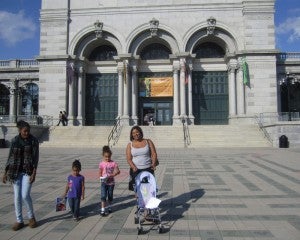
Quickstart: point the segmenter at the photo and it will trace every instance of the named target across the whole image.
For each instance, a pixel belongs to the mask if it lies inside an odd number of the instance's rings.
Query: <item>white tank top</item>
[[[131,143],[131,148],[132,160],[135,165],[138,169],[145,169],[151,167],[151,163],[150,150],[148,143],[148,141],[145,147],[139,148],[134,148],[132,145],[132,141]]]

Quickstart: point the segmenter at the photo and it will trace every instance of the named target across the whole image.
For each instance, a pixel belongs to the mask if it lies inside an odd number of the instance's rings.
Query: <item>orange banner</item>
[[[168,97],[173,96],[173,78],[171,77],[154,77],[152,78],[146,78],[140,79],[140,96],[149,97]]]

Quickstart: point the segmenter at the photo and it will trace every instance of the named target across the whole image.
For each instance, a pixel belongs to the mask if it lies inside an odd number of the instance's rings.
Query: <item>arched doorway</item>
[[[192,87],[193,91],[192,95],[193,105],[194,125],[206,124],[228,124],[228,116],[229,112],[228,99],[228,75],[226,71],[193,71],[192,82]],[[211,42],[206,42],[196,46],[193,52],[196,54],[196,59],[207,58],[224,58],[225,52],[220,46],[215,43]]]
[[[151,119],[153,119],[156,125],[172,125],[173,107],[173,80],[172,73],[168,72],[138,72],[139,100],[139,104],[138,108],[139,122],[140,125],[148,125]],[[171,52],[170,48],[161,43],[151,43],[143,48],[140,53],[141,59],[144,60],[157,60],[168,59]]]
[[[0,85],[0,115],[9,115],[9,97],[10,93],[8,88],[5,85],[1,84]]]
[[[33,83],[27,83],[29,84],[25,84],[22,88],[22,100],[21,115],[38,115],[38,108],[39,90],[38,85]]]
[[[86,105],[85,110],[85,116],[86,118],[85,125],[89,126],[106,125],[113,125],[118,113],[118,77],[117,73],[87,73],[86,76],[86,84],[85,101]],[[111,45],[106,44],[97,47],[92,51],[88,57],[89,61],[93,62],[97,61],[102,62],[115,60],[112,58],[117,55],[117,51],[115,47]]]

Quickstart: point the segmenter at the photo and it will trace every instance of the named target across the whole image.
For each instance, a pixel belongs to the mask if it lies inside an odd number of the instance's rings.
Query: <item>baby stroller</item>
[[[146,171],[142,171],[136,176],[135,180],[135,184],[137,196],[137,210],[135,218],[135,224],[139,223],[138,230],[138,234],[142,233],[143,229],[142,224],[146,224],[146,222],[151,222],[154,224],[159,225],[157,229],[158,233],[162,233],[162,227],[159,207],[158,206],[161,201],[156,198],[156,192],[157,190],[155,177],[151,173]]]

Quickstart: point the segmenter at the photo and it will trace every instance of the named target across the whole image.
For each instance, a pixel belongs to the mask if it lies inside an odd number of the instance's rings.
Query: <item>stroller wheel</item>
[[[138,224],[139,222],[138,217],[135,217],[134,220],[134,224]]]
[[[143,229],[142,227],[138,227],[138,235],[142,233]]]
[[[159,234],[161,234],[163,232],[163,228],[160,226],[159,225],[158,229],[157,229]]]

